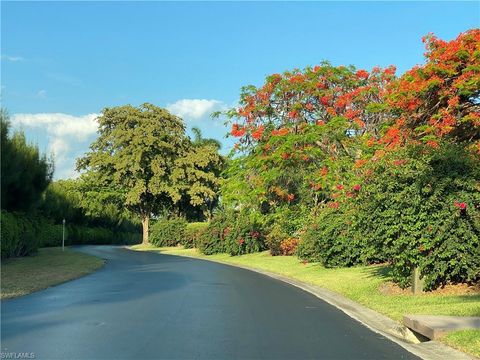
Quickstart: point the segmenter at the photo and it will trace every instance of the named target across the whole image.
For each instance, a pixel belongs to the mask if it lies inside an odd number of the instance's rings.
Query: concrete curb
[[[183,255],[177,255],[161,253],[162,255],[186,257],[198,260],[203,260],[240,268],[259,273],[289,284],[308,292],[335,307],[371,330],[383,336],[396,343],[408,351],[421,358],[427,360],[436,360],[441,359],[450,360],[454,359],[463,360],[479,360],[479,359],[452,348],[436,341],[420,342],[414,334],[406,327],[388,317],[366,307],[329,290],[294,279],[259,269],[215,260]]]

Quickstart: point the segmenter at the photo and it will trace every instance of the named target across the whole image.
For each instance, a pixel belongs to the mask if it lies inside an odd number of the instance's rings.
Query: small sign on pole
[[[64,251],[64,247],[65,233],[65,219],[63,219],[63,224],[62,239],[62,251]]]

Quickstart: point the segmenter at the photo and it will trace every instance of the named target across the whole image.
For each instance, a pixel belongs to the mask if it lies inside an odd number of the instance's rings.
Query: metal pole
[[[64,251],[64,247],[65,233],[65,219],[63,219],[63,224],[62,239],[62,251]]]

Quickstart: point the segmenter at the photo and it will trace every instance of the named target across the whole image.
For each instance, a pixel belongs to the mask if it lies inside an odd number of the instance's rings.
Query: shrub
[[[306,219],[308,219],[307,212],[307,208],[302,208],[301,206],[291,207],[282,206],[284,207],[277,208],[274,213],[269,215],[267,222],[270,224],[268,233],[265,239],[265,243],[271,254],[274,256],[283,254],[281,247],[282,242],[290,238],[298,238],[303,230],[305,226]]]
[[[321,210],[316,218],[303,235],[297,250],[297,255],[302,259],[314,262],[320,262],[327,267],[333,267],[350,266],[368,262],[366,254],[368,253],[363,243],[356,240],[358,238],[351,232],[352,220],[352,211],[343,204],[343,207],[337,208],[332,208],[326,207]]]
[[[73,225],[68,225],[68,241],[66,241],[69,245],[94,244],[92,245],[109,244],[115,244],[115,239],[113,231],[109,229],[100,227],[89,227]]]
[[[33,219],[21,213],[11,213],[3,211],[1,213],[1,239],[2,243],[1,248],[1,258],[15,257],[29,255],[35,252],[38,248],[39,243],[36,235],[37,229],[35,222]]]
[[[266,246],[270,250],[270,254],[273,256],[281,255],[282,253],[281,245],[283,241],[287,240],[289,236],[277,222],[272,227],[270,231],[267,235],[265,241]]]
[[[40,247],[45,247],[62,246],[63,224],[54,224],[51,220],[44,218],[40,218],[37,223],[37,236]],[[68,236],[68,232],[65,230],[65,242],[67,243]]]
[[[225,212],[218,212],[208,224],[207,228],[199,235],[197,246],[200,251],[205,254],[208,255],[216,253],[221,253],[225,252],[225,243],[224,239],[226,234],[228,234],[227,218]]]
[[[390,260],[393,266],[393,278],[403,287],[410,285],[410,275],[413,267],[419,267],[426,281],[426,289],[432,289],[447,283],[472,282],[480,279],[480,194],[478,186],[480,177],[480,165],[478,160],[460,148],[452,145],[446,145],[434,151],[425,151],[418,147],[410,147],[376,165],[375,176],[369,178],[357,200],[359,208],[355,231],[369,244],[368,248],[376,250]]]
[[[258,213],[242,211],[238,213],[231,213],[230,217],[232,220],[228,222],[230,224],[224,229],[225,241],[226,245],[225,248],[226,252],[232,255],[239,255],[249,253],[258,252],[265,249],[265,232],[262,225],[261,217]]]
[[[187,225],[186,220],[179,218],[175,218],[173,219],[161,219],[155,222],[150,229],[150,234],[149,239],[151,244],[159,247],[166,246],[174,246],[185,241],[185,233]]]
[[[188,223],[185,230],[185,235],[182,241],[181,242],[184,246],[186,248],[198,247],[198,244],[200,236],[206,231],[208,227],[208,223],[206,222],[195,222],[193,223]]]
[[[297,252],[296,251],[299,241],[299,239],[293,238],[289,238],[284,240],[283,240],[280,245],[281,254],[288,256],[293,255]]]

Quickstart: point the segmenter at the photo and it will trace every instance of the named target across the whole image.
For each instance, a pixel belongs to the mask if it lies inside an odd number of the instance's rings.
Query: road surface
[[[335,308],[306,292],[277,280],[247,270],[201,260],[143,252],[135,252],[124,248],[111,246],[83,246],[76,249],[108,260],[106,265],[98,271],[85,277],[20,298],[2,301],[1,335],[3,356],[8,353],[33,353],[36,359],[418,359],[397,344],[373,332]]]

